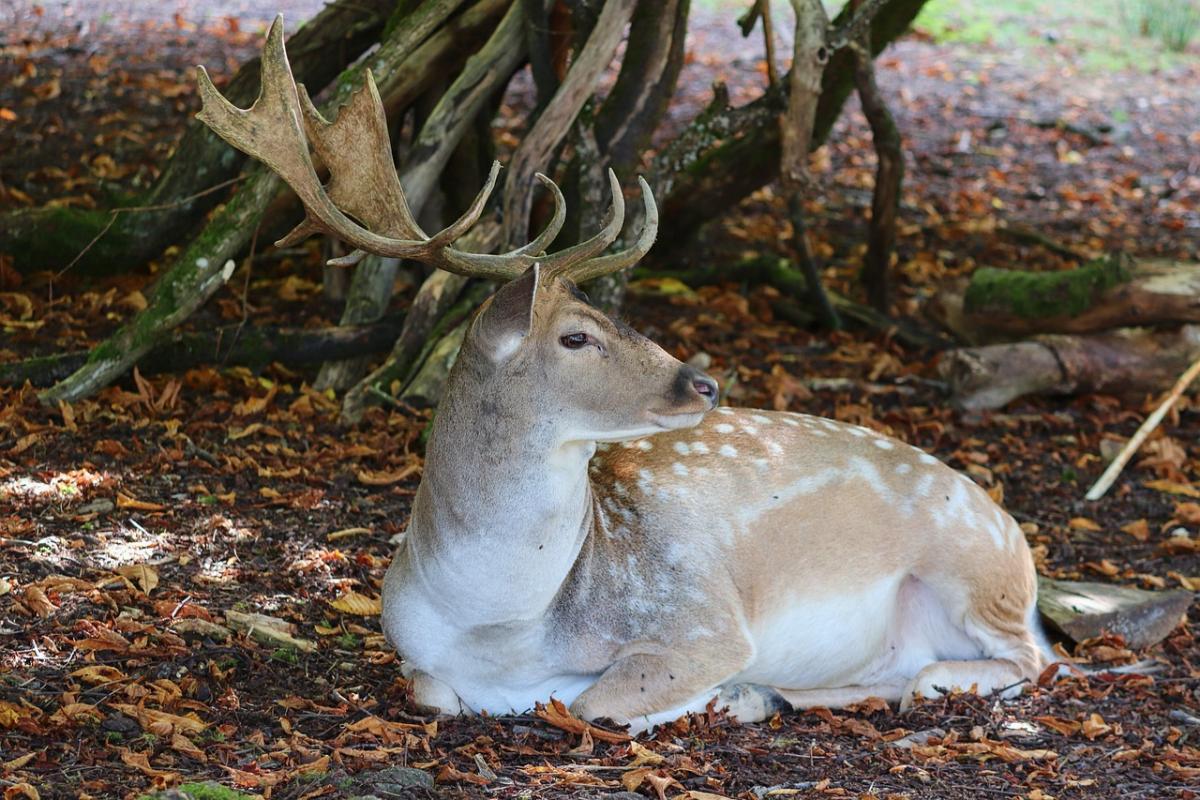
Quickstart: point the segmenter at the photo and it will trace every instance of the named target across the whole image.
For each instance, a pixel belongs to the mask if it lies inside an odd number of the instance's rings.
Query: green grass
[[[1143,12],[1143,6],[1157,2],[1190,5],[1200,14],[1200,0],[1097,0],[1087,3],[1067,0],[929,0],[915,21],[914,28],[940,42],[990,46],[1014,52],[1017,57],[1053,55],[1085,72],[1147,71],[1173,68],[1197,60],[1199,47],[1193,42],[1188,50],[1176,52],[1151,28],[1128,21]]]

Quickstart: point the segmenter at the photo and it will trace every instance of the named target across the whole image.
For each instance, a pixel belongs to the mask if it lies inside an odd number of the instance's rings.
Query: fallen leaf
[[[193,715],[185,716],[176,715],[131,704],[119,703],[112,703],[111,707],[136,720],[144,730],[150,731],[152,727],[157,727],[160,731],[169,725],[172,730],[190,733],[200,733],[208,727],[206,723]]]
[[[604,730],[573,716],[564,704],[556,698],[551,697],[549,705],[535,703],[535,715],[544,721],[553,726],[572,733],[581,734],[584,730],[588,730],[594,739],[614,743],[630,741],[632,737],[628,734]]]
[[[1078,530],[1097,531],[1102,531],[1102,526],[1090,519],[1082,517],[1074,517],[1068,523],[1070,528]]]
[[[381,599],[369,597],[354,591],[349,591],[330,603],[331,607],[344,613],[366,616],[373,616],[380,615],[382,611]]]
[[[117,573],[137,583],[144,593],[148,594],[159,584],[159,579],[155,570],[147,564],[135,564],[118,567]]]
[[[409,477],[420,469],[418,464],[413,463],[393,471],[357,470],[356,477],[361,484],[372,486],[385,486],[399,482]]]
[[[1091,741],[1101,736],[1110,732],[1113,728],[1097,713],[1092,713],[1083,722],[1081,726],[1081,733]]]
[[[1195,498],[1200,498],[1200,489],[1192,485],[1164,479],[1146,481],[1143,485],[1147,488],[1170,494],[1179,495]]]
[[[145,501],[138,500],[118,491],[116,505],[120,508],[153,512],[159,512],[167,510],[165,506]]]
[[[1149,538],[1150,532],[1148,523],[1146,519],[1140,519],[1122,526],[1120,530],[1132,536],[1139,541],[1145,541]]]

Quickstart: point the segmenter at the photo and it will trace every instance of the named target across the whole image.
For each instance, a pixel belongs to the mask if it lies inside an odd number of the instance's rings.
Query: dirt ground
[[[1014,703],[957,695],[902,714],[876,703],[846,712],[815,710],[743,727],[714,709],[630,742],[536,717],[438,721],[419,717],[378,626],[379,585],[419,480],[425,416],[377,408],[351,429],[336,424],[337,400],[310,388],[313,374],[275,365],[259,372],[216,365],[173,375],[133,376],[88,401],[43,410],[29,387],[0,389],[0,782],[7,798],[137,797],[156,788],[207,780],[253,795],[277,798],[378,797],[693,798],[1195,798],[1200,794],[1200,660],[1194,637],[1199,610],[1154,648],[1134,653],[1113,637],[1081,643],[1073,654],[1093,668],[1157,659],[1155,674],[1079,674],[1030,689]],[[1004,230],[1023,225],[1087,255],[1121,248],[1135,254],[1200,260],[1200,138],[1194,108],[1200,61],[1172,72],[1077,73],[1069,42],[1015,54],[998,47],[939,44],[917,34],[889,49],[880,59],[880,83],[893,102],[909,157],[898,249],[898,311],[919,321],[937,283],[984,265],[1054,270],[1070,260]],[[1097,396],[1020,401],[998,413],[968,416],[950,409],[932,368],[936,357],[881,333],[812,334],[773,317],[771,289],[730,284],[667,296],[642,286],[625,311],[629,322],[683,359],[705,351],[732,404],[806,411],[866,425],[931,451],[982,484],[1022,522],[1043,574],[1152,588],[1200,587],[1200,400],[1184,398],[1104,500],[1088,504],[1081,497],[1102,468],[1102,443],[1131,435],[1153,398]],[[150,181],[196,104],[186,70],[198,61],[231,69],[258,46],[258,3],[95,5],[0,3],[0,211],[51,202],[101,205]],[[85,346],[104,336],[143,305],[154,269],[97,282],[48,267],[0,287],[0,362]],[[817,246],[831,284],[854,294],[873,166],[866,123],[852,107],[813,162],[822,189],[809,203]],[[322,297],[316,248],[282,255],[264,251],[188,324],[329,325],[339,314]],[[700,7],[673,126],[706,103],[713,79],[728,80],[735,100],[750,99],[763,80],[757,45],[738,36],[729,10]],[[788,251],[780,204],[769,188],[753,196],[668,267]],[[280,618],[290,639],[248,635],[235,621],[248,612]],[[288,15],[298,20],[317,4],[293,2]]]

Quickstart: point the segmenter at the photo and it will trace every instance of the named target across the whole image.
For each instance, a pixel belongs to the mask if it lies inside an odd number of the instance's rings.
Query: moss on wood
[[[965,310],[971,314],[1005,313],[1028,319],[1078,315],[1089,309],[1104,292],[1131,279],[1130,260],[1123,254],[1114,254],[1071,270],[1052,272],[1032,272],[985,267],[976,271],[972,277],[964,298]]]

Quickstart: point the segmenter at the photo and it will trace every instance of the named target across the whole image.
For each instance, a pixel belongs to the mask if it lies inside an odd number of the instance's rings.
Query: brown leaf
[[[134,752],[126,748],[119,748],[121,752],[121,759],[123,763],[140,771],[149,777],[156,778],[165,778],[172,777],[176,774],[167,771],[154,768],[149,764],[149,755],[146,753],[140,753]]]
[[[23,593],[23,600],[39,617],[46,618],[54,614],[57,608],[48,598],[44,591],[40,588],[36,586],[27,586]]]
[[[145,501],[138,500],[123,493],[118,492],[116,496],[116,504],[118,508],[121,508],[151,512],[161,512],[166,510],[165,506]]]
[[[1122,526],[1120,530],[1134,537],[1136,540],[1144,542],[1149,538],[1150,532],[1148,523],[1146,519],[1140,519]]]
[[[1112,731],[1112,727],[1097,713],[1091,713],[1088,718],[1084,720],[1081,726],[1081,730],[1084,736],[1091,740],[1093,740]]]
[[[1195,498],[1200,498],[1200,489],[1192,485],[1163,479],[1144,482],[1143,486],[1161,492]]]
[[[1035,721],[1063,735],[1068,736],[1073,735],[1080,730],[1080,723],[1074,721],[1061,719],[1051,716],[1041,716],[1033,718]]]
[[[540,703],[535,704],[535,715],[544,721],[553,726],[572,733],[582,734],[584,730],[588,730],[594,739],[614,743],[630,741],[632,737],[628,734],[604,730],[573,716],[564,704],[556,698],[552,697],[548,706]]]
[[[156,723],[168,723],[173,730],[188,733],[199,733],[205,730],[208,725],[193,715],[185,716],[180,716],[157,710],[149,709],[131,704],[112,703],[113,708],[134,719],[146,730],[150,730],[151,726]]]
[[[354,591],[349,591],[330,603],[330,606],[339,611],[345,613],[364,616],[376,616],[381,614],[382,610],[381,599],[369,597]]]
[[[1078,530],[1097,531],[1103,530],[1102,526],[1090,519],[1082,517],[1074,517],[1068,523],[1070,528]]]
[[[411,463],[394,471],[357,470],[356,477],[361,484],[372,486],[384,486],[394,484],[404,480],[420,469],[419,464]]]
[[[144,593],[148,594],[159,584],[159,579],[155,570],[147,564],[135,564],[122,566],[117,568],[117,573],[137,583],[139,587]]]
[[[1175,504],[1174,513],[1175,518],[1181,523],[1193,525],[1200,525],[1200,503],[1188,502],[1179,502]]]
[[[487,785],[491,780],[478,774],[463,772],[448,764],[443,766],[436,777],[436,783],[443,783],[462,782],[471,783],[477,785]]]

